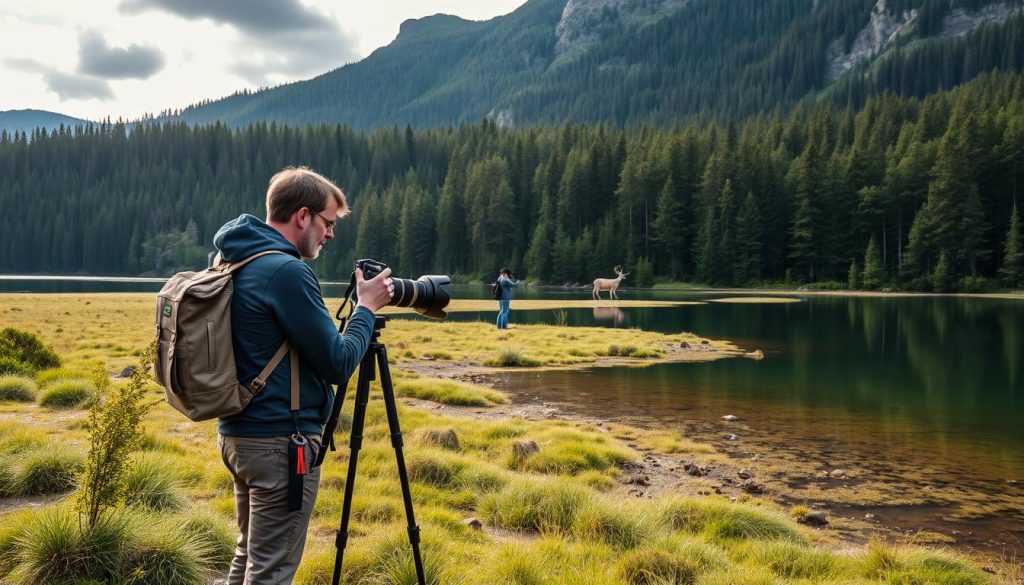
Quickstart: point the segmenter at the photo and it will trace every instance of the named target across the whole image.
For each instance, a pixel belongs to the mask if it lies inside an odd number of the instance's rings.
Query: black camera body
[[[393,306],[404,307],[410,307],[422,315],[437,319],[443,319],[447,316],[444,308],[450,303],[450,294],[447,287],[452,283],[448,275],[424,275],[414,281],[393,276],[394,294],[388,304]],[[354,266],[362,270],[364,279],[369,280],[376,277],[388,267],[385,263],[372,259],[358,259]]]

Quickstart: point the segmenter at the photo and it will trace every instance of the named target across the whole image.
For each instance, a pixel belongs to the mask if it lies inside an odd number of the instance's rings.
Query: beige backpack
[[[254,259],[270,253],[284,253],[279,251],[265,251],[233,263],[221,263],[219,256],[211,268],[198,272],[181,272],[171,277],[158,294],[156,307],[157,351],[154,367],[156,379],[165,388],[167,403],[194,421],[198,421],[235,414],[242,411],[265,386],[268,378],[289,350],[289,342],[285,341],[259,375],[246,385],[238,382],[233,349],[231,315],[231,301],[233,294],[232,273]],[[298,384],[298,355],[293,350],[290,354],[292,407],[297,410]]]

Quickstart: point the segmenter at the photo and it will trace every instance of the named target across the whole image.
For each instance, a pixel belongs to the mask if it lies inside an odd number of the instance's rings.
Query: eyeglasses
[[[325,226],[328,232],[333,232],[335,227],[337,223],[337,219],[331,220],[328,219],[316,212],[315,215],[323,220],[324,220]]]

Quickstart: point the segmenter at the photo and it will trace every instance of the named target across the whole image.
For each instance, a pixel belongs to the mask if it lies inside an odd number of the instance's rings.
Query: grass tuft
[[[479,512],[490,523],[501,528],[522,531],[569,533],[574,524],[577,513],[592,502],[594,496],[592,492],[567,481],[531,481],[522,479],[510,483],[499,492],[484,496],[480,501]]]
[[[437,429],[421,429],[415,434],[415,439],[419,444],[439,447],[451,451],[460,451],[461,449],[457,434],[453,429],[447,429],[443,430]]]
[[[6,401],[23,402],[31,402],[35,400],[38,390],[38,386],[32,378],[18,375],[2,375],[0,378],[0,402]]]
[[[395,391],[398,396],[406,396],[450,405],[469,406],[489,406],[507,403],[507,398],[500,392],[480,386],[445,380],[412,379],[399,381],[395,386]]]
[[[680,555],[656,549],[644,549],[625,553],[619,561],[616,568],[618,573],[628,585],[691,585],[695,582],[698,571],[697,567],[688,559]]]
[[[525,356],[521,350],[517,348],[505,348],[500,351],[497,357],[488,358],[483,361],[483,365],[494,367],[537,367],[541,365],[541,361]]]
[[[163,457],[140,457],[131,467],[125,478],[127,504],[141,506],[150,510],[171,511],[182,509],[186,501],[181,480],[174,463]]]
[[[10,493],[21,496],[65,493],[75,488],[78,479],[84,467],[84,458],[82,454],[65,447],[54,446],[48,449],[28,451],[20,455],[11,465],[11,480]]]
[[[40,398],[40,405],[53,408],[73,408],[86,405],[94,396],[94,388],[89,380],[59,380],[45,387]]]
[[[701,534],[712,539],[748,539],[771,540],[776,539],[803,542],[804,538],[789,519],[780,513],[738,503],[732,503],[716,498],[673,498],[662,502],[660,515],[670,528],[693,534]]]
[[[631,549],[639,546],[651,537],[653,530],[647,514],[642,509],[635,506],[613,505],[603,500],[595,499],[577,512],[573,526],[573,534],[582,541],[600,541],[619,549]]]

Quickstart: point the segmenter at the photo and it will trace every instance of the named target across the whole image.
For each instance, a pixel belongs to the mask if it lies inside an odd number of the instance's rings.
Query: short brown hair
[[[338,204],[338,217],[348,214],[347,200],[342,190],[328,179],[306,167],[288,167],[276,173],[270,180],[266,196],[267,215],[271,221],[286,222],[301,208],[306,207],[316,214],[326,209],[328,197],[334,197]]]

